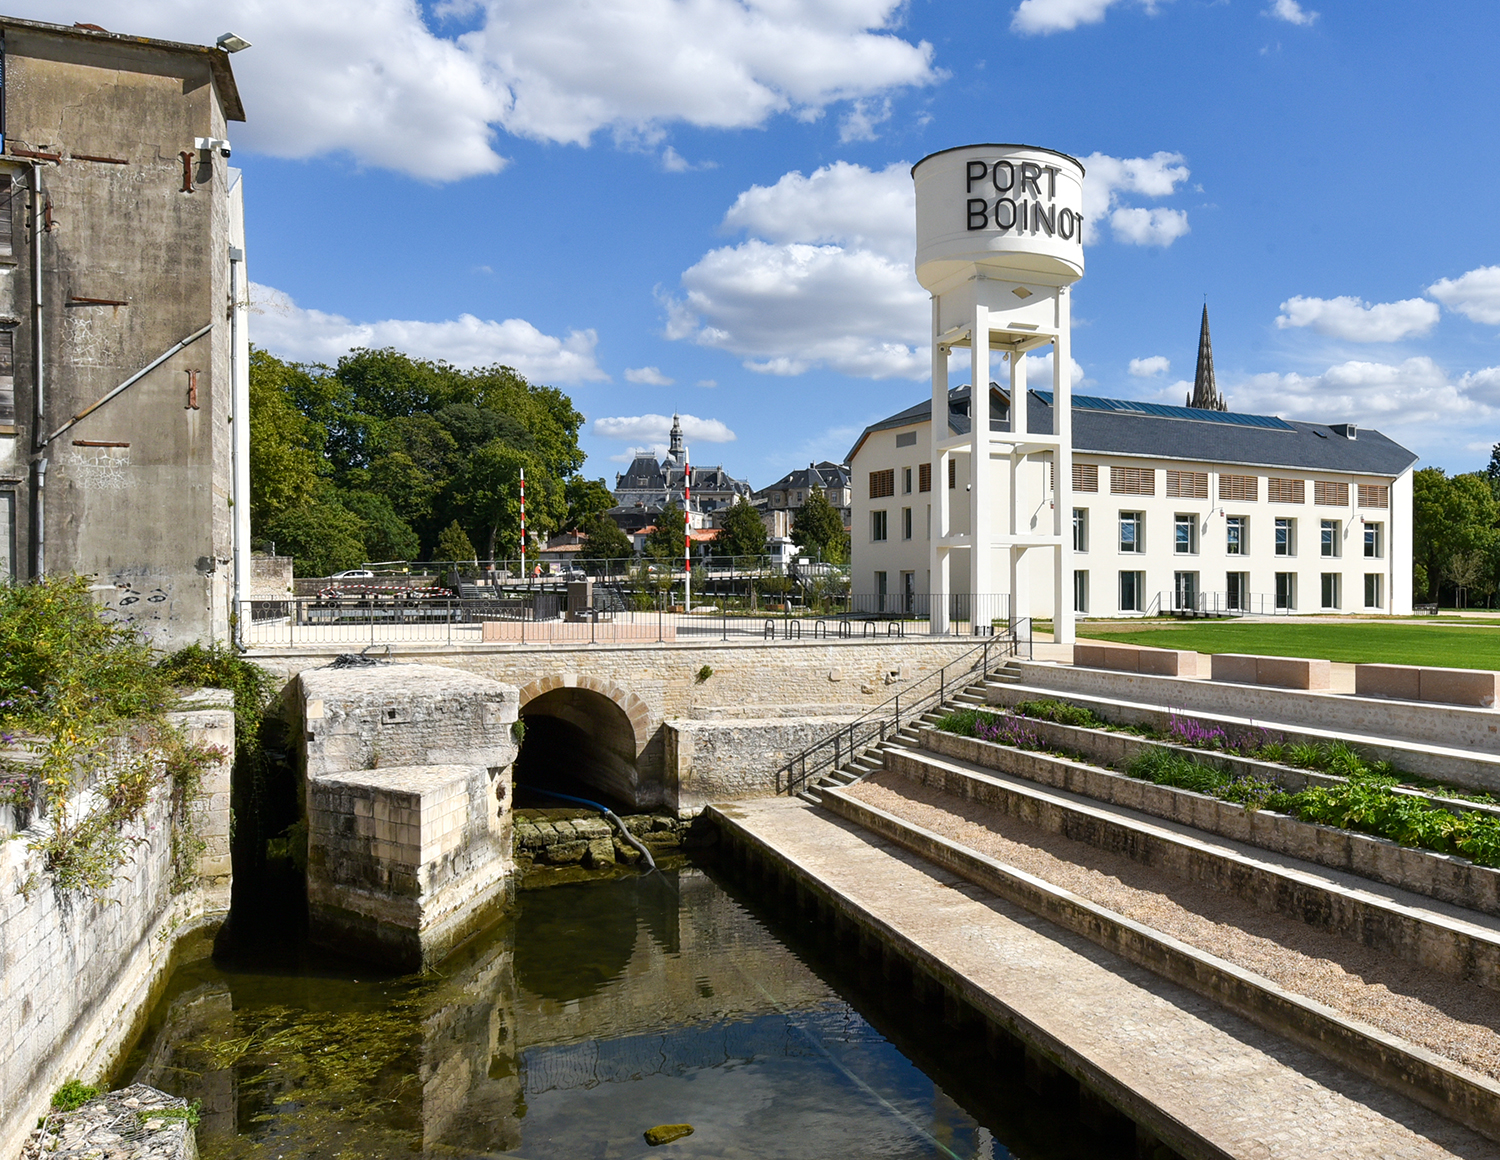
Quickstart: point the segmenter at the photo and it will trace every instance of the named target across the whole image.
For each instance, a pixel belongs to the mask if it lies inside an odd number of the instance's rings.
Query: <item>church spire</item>
[[[1185,405],[1192,408],[1227,411],[1227,401],[1217,392],[1207,308],[1205,303],[1202,315],[1198,356],[1193,390]]]
[[[674,412],[672,427],[670,433],[669,453],[668,458],[675,464],[680,465],[684,463],[684,456],[683,433],[681,428],[679,415]]]

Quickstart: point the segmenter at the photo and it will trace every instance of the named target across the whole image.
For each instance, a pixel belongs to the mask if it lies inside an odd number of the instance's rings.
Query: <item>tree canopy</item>
[[[821,490],[814,489],[809,492],[807,500],[797,513],[791,531],[792,538],[801,552],[819,554],[823,561],[838,564],[849,560],[850,539],[838,508],[833,507]]]
[[[575,480],[585,458],[577,439],[584,418],[560,390],[531,383],[508,366],[467,369],[413,358],[392,349],[351,351],[334,367],[290,364],[257,349],[251,355],[251,532],[296,556],[298,573],[326,574],[333,560],[348,568],[366,560],[433,558],[440,556],[439,536],[456,522],[467,541],[488,558],[516,556],[520,548],[519,474],[527,473],[527,531],[541,538],[601,509],[603,481]]]
[[[1438,602],[1444,581],[1456,587],[1484,594],[1494,590],[1500,563],[1500,505],[1486,473],[1478,472],[1448,477],[1441,468],[1433,467],[1415,471],[1413,481],[1413,516],[1414,592],[1430,602]]]
[[[674,563],[684,560],[686,537],[683,510],[673,502],[669,502],[658,515],[654,528],[646,535],[643,553],[654,560]]]
[[[725,515],[719,535],[713,545],[714,555],[725,558],[759,556],[764,553],[767,539],[766,529],[760,515],[751,503],[742,497],[736,500]]]

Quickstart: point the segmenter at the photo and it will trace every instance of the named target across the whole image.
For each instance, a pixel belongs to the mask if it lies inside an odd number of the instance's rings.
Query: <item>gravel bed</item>
[[[968,802],[889,772],[880,772],[846,791],[863,801],[1266,978],[1283,987],[1495,1079],[1500,1074],[1500,994],[1480,986],[1438,976],[1381,952],[1188,882],[1167,873],[1044,830],[977,803]]]

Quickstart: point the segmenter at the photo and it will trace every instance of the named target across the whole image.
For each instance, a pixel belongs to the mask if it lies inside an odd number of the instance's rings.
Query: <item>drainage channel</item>
[[[1139,1155],[1132,1127],[1055,1075],[1041,1074],[961,1018],[945,1022],[937,993],[844,964],[819,939],[815,924],[707,866],[676,858],[658,873],[521,890],[513,913],[425,976],[390,977],[302,946],[180,965],[115,1082],[144,1082],[201,1103],[198,1144],[204,1160],[291,1160],[302,1157],[627,1157],[657,1153],[642,1134],[654,1125],[690,1123],[694,1132],[665,1147],[681,1157],[909,1157],[1098,1160]]]

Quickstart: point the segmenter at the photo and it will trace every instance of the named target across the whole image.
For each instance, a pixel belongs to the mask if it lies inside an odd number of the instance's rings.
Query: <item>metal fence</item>
[[[891,699],[798,753],[777,770],[777,793],[795,794],[820,777],[837,769],[866,749],[898,734],[905,722],[911,722],[940,706],[950,697],[1012,657],[1031,658],[1030,620],[1022,617],[1002,634],[985,638],[985,642],[897,692]]]
[[[410,643],[594,644],[744,639],[774,640],[863,639],[935,635],[1014,636],[1007,595],[949,597],[945,616],[933,621],[928,596],[899,598],[884,594],[815,594],[794,592],[717,597],[695,595],[692,605],[682,604],[682,594],[598,584],[571,592],[543,587],[444,591],[352,583],[314,595],[242,602],[237,629],[241,642],[249,648]]]

